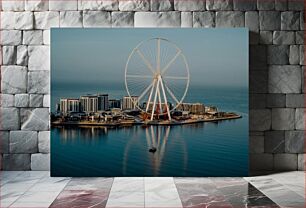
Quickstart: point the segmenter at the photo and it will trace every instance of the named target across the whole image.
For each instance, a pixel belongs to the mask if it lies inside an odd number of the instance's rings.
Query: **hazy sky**
[[[156,37],[166,38],[175,43],[182,51],[186,57],[190,70],[190,85],[203,85],[244,86],[248,86],[248,32],[246,28],[228,29],[109,29],[51,29],[51,62],[52,84],[66,82],[73,83],[106,82],[108,83],[123,82],[125,66],[130,53],[135,47],[141,41]]]

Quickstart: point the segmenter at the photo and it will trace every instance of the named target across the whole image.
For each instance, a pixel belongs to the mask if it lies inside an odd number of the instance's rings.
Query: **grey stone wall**
[[[250,148],[250,170],[304,170],[305,145],[304,100],[304,9],[303,0],[124,0],[13,0],[9,1],[5,0],[2,4],[1,15],[1,49],[2,53],[1,68],[1,92],[0,155],[2,170],[49,170],[50,150],[49,122],[50,92],[49,80],[50,74],[49,59],[50,27],[203,27],[248,27],[250,31]]]

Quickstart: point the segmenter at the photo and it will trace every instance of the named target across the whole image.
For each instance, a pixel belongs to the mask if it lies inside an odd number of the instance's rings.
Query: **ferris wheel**
[[[176,109],[181,104],[185,97],[188,90],[190,78],[189,73],[189,67],[186,59],[181,49],[173,43],[166,39],[160,38],[153,38],[140,43],[133,49],[128,58],[125,69],[125,84],[128,95],[135,106],[144,113],[149,114],[151,120],[160,115],[167,115],[168,119],[171,120],[170,112]]]

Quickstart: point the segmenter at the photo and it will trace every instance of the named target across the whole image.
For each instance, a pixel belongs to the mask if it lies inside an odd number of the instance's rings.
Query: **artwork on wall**
[[[64,29],[53,28],[51,34],[51,176],[212,176],[248,176],[248,32],[247,28],[225,29],[105,29],[98,28],[86,29],[68,28]]]

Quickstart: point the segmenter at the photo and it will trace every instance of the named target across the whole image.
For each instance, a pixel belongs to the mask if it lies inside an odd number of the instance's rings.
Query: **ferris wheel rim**
[[[182,56],[183,60],[186,70],[187,74],[186,79],[187,80],[184,92],[179,101],[180,102],[176,102],[176,105],[169,111],[172,112],[182,103],[186,96],[187,92],[189,88],[190,78],[189,66],[186,58],[181,49],[173,42],[165,38],[158,37],[154,37],[146,40],[144,40],[137,44],[130,53],[127,60],[125,67],[125,87],[128,94],[128,96],[131,100],[136,108],[138,109],[142,112],[147,112],[140,107],[138,101],[136,104],[133,99],[132,100],[133,94],[132,96],[128,87],[127,78],[127,76],[128,66],[132,56],[133,56],[136,50],[142,45],[147,42],[154,40],[160,40],[165,41],[169,43],[176,48],[177,51],[180,51],[180,54],[178,55]],[[167,114],[164,112],[159,115]]]

